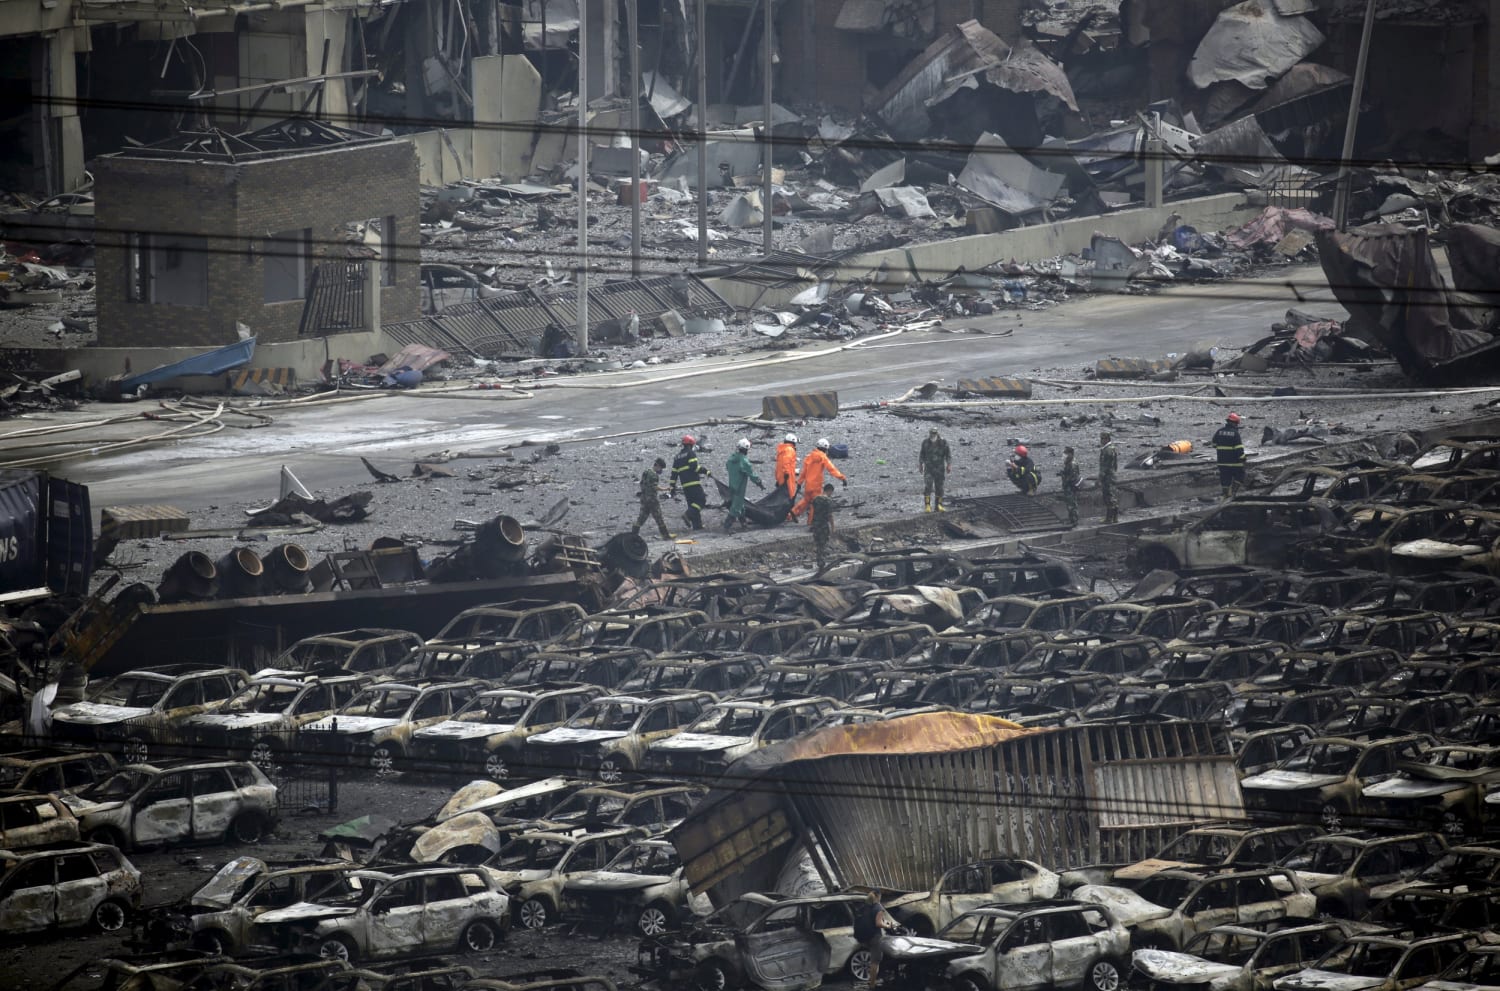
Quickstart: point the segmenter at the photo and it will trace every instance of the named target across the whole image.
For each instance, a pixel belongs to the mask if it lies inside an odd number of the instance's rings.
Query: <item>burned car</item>
[[[52,733],[55,739],[66,743],[120,749],[125,763],[144,763],[161,748],[182,744],[182,727],[192,716],[218,708],[247,683],[244,673],[236,669],[182,664],[131,671],[87,688],[85,701],[65,705],[52,712]]]
[[[568,833],[543,831],[525,832],[511,840],[488,863],[490,873],[508,892],[513,902],[516,920],[526,929],[540,929],[558,920],[566,885],[574,875],[601,870],[631,844],[644,837],[644,831],[634,828],[619,828],[595,832]]]
[[[1220,925],[1257,923],[1287,917],[1310,918],[1316,906],[1316,898],[1290,869],[1277,867],[1237,871],[1166,869],[1126,886],[1082,885],[1072,895],[1081,901],[1104,905],[1130,930],[1133,948],[1181,949],[1194,935]]]
[[[1252,818],[1290,818],[1319,822],[1330,831],[1341,828],[1347,818],[1364,814],[1363,789],[1395,775],[1401,763],[1420,763],[1424,739],[1410,736],[1369,742],[1364,742],[1335,737],[1320,737],[1309,740],[1301,748],[1268,771],[1246,777],[1240,782],[1246,810]]]
[[[186,936],[192,946],[213,954],[237,955],[251,950],[255,921],[266,912],[304,902],[315,902],[325,895],[335,895],[340,898],[354,896],[359,886],[347,877],[355,868],[352,864],[322,861],[276,864],[249,857],[237,857],[224,865],[172,913],[182,917]]]
[[[118,765],[113,755],[100,751],[78,751],[38,748],[14,751],[0,755],[0,791],[51,793],[81,789],[112,774]]]
[[[564,915],[599,921],[607,931],[626,924],[643,936],[656,936],[678,927],[684,917],[707,915],[712,907],[705,896],[692,894],[684,874],[681,860],[674,846],[666,840],[652,839],[635,841],[598,870],[572,874],[566,878],[562,893]]]
[[[469,952],[485,952],[494,948],[510,927],[509,899],[485,869],[420,865],[403,868],[351,871],[335,891],[322,891],[316,901],[303,901],[259,914],[250,942],[347,961],[457,948]]]
[[[396,770],[405,759],[412,736],[418,729],[441,722],[463,708],[472,697],[487,686],[483,682],[470,681],[423,686],[384,683],[368,686],[336,712],[304,726],[295,739],[295,747],[314,758],[331,759],[363,758],[376,771]]]
[[[325,676],[256,678],[213,712],[194,715],[185,722],[185,734],[195,746],[217,752],[245,755],[265,769],[272,767],[288,753],[290,744],[299,729],[343,707],[359,692],[368,679],[360,674]]]
[[[919,936],[932,935],[966,912],[994,902],[1017,903],[1049,900],[1057,897],[1059,890],[1059,876],[1033,861],[1008,858],[997,858],[970,863],[949,869],[930,890],[885,896],[882,903],[895,920]]]
[[[754,893],[743,895],[686,928],[642,939],[633,973],[668,987],[694,986],[712,991],[749,985],[769,989],[817,985],[823,976],[847,971],[854,980],[867,979],[869,954],[853,939],[853,912],[866,901],[864,895],[842,894],[787,898],[776,895]]]
[[[439,641],[454,641],[499,638],[518,640],[545,641],[557,635],[570,624],[588,615],[582,607],[573,602],[543,603],[529,606],[524,602],[475,606],[464,610],[447,623],[432,639]]]
[[[714,696],[706,692],[665,692],[602,696],[590,702],[563,725],[528,738],[522,753],[525,763],[535,771],[579,773],[607,782],[620,781],[638,767],[651,743],[673,735],[695,721],[704,709],[716,703]]]
[[[22,794],[0,795],[0,849],[11,851],[63,842],[77,842],[80,838],[79,822],[70,808],[57,797],[49,794]]]
[[[939,974],[951,986],[969,991],[1038,991],[1052,988],[1116,991],[1123,986],[1130,936],[1108,909],[1095,905],[1068,900],[1037,904],[998,904],[964,913],[937,934],[932,942],[970,951],[917,969],[917,977],[925,970],[941,968]],[[912,955],[898,940],[887,940],[886,966]],[[918,945],[915,950],[929,950],[921,955],[932,957],[931,948]],[[930,977],[921,983],[930,987],[934,982]]]
[[[1345,932],[1335,923],[1298,924],[1280,920],[1262,927],[1218,926],[1193,938],[1181,952],[1157,949],[1139,949],[1132,954],[1132,969],[1144,979],[1150,981],[1152,988],[1213,991],[1269,991],[1274,980],[1324,958],[1345,940]]]
[[[1164,524],[1158,529],[1141,530],[1127,554],[1127,566],[1139,573],[1160,569],[1171,571],[1220,565],[1284,566],[1308,539],[1333,530],[1340,523],[1334,504],[1319,498],[1282,502],[1244,497],[1233,499],[1185,528],[1179,524]]]
[[[1438,976],[1463,956],[1473,937],[1466,934],[1447,934],[1414,939],[1382,935],[1358,935],[1351,938],[1347,947],[1335,949],[1308,967],[1275,980],[1272,986],[1277,991],[1404,991]]]
[[[0,851],[0,931],[7,935],[90,926],[103,933],[119,933],[141,905],[143,892],[140,872],[115,848],[105,844],[61,844],[49,848],[22,852]]]
[[[1114,880],[1121,882],[1140,880],[1165,869],[1187,867],[1226,867],[1270,866],[1278,863],[1304,842],[1319,834],[1317,827],[1306,825],[1284,825],[1260,827],[1227,823],[1190,829],[1171,841],[1152,857],[1121,868],[1114,872]]]
[[[654,741],[646,748],[642,766],[649,772],[699,779],[721,773],[737,759],[770,744],[787,740],[816,726],[830,713],[843,706],[828,698],[809,698],[778,702],[739,701],[720,703],[708,707],[699,718],[675,735]]]
[[[81,832],[92,841],[129,849],[174,843],[230,841],[245,844],[257,843],[278,822],[277,789],[256,765],[242,761],[208,761],[161,765],[126,765],[111,776],[76,793],[68,792],[61,797],[78,819]]]
[[[351,673],[369,673],[394,666],[413,650],[423,645],[423,639],[418,634],[404,630],[375,629],[354,629],[308,637],[296,642],[271,661],[267,668],[257,672],[256,677],[304,673],[346,672]]]
[[[1441,746],[1428,749],[1420,761],[1399,763],[1395,775],[1365,786],[1362,793],[1362,803],[1371,821],[1381,824],[1423,824],[1438,829],[1451,840],[1478,834],[1486,827],[1482,816],[1484,799],[1500,782],[1500,747]]]
[[[553,684],[479,692],[447,720],[417,729],[412,735],[408,753],[413,763],[437,766],[449,771],[473,768],[495,781],[506,781],[516,774],[521,763],[523,746],[529,737],[565,724],[585,705],[603,693],[603,689],[590,685]]]
[[[1317,896],[1319,912],[1342,918],[1357,918],[1364,914],[1371,902],[1418,873],[1441,855],[1447,847],[1441,837],[1433,833],[1381,837],[1344,833],[1312,838],[1282,859],[1281,864],[1296,871],[1299,878]]]

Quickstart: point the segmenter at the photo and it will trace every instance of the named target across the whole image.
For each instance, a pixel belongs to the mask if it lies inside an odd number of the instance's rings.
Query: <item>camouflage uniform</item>
[[[922,443],[919,452],[919,466],[924,476],[924,508],[928,510],[935,508],[942,511],[945,477],[951,466],[951,453],[947,441],[934,429]]]
[[[818,572],[824,571],[827,566],[827,548],[833,529],[834,523],[832,499],[826,495],[819,494],[812,502],[809,522],[814,540]]]
[[[1115,490],[1115,484],[1118,467],[1118,453],[1112,441],[1101,444],[1099,455],[1099,480],[1101,496],[1105,511],[1104,523],[1117,523],[1119,515],[1119,507]]]
[[[647,518],[654,520],[658,526],[661,537],[666,540],[672,536],[665,524],[660,503],[659,476],[654,468],[649,467],[643,471],[640,481],[639,497],[641,509],[632,531],[638,535]]]
[[[1068,514],[1068,526],[1075,526],[1079,523],[1078,502],[1078,492],[1081,482],[1081,475],[1072,453],[1068,453],[1065,457],[1060,473],[1063,502]]]

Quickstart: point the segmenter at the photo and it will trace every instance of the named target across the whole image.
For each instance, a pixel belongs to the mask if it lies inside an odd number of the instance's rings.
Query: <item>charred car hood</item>
[[[739,746],[745,746],[753,743],[753,738],[701,733],[682,733],[653,743],[651,749],[661,751],[720,751]]]
[[[1434,797],[1467,787],[1469,783],[1462,781],[1453,781],[1427,780],[1397,776],[1368,786],[1363,789],[1363,794],[1369,797],[1391,799],[1414,799]]]
[[[882,937],[881,946],[886,957],[902,960],[928,960],[953,958],[976,955],[984,950],[982,946],[931,937],[899,935]]]
[[[620,892],[640,890],[665,884],[671,881],[671,875],[649,875],[612,871],[598,871],[587,875],[573,878],[565,884],[565,890],[591,892]]]
[[[1375,976],[1371,977],[1350,975],[1337,972],[1317,969],[1308,969],[1280,978],[1274,982],[1273,987],[1278,991],[1363,991],[1380,986],[1388,979],[1384,976]]]
[[[330,906],[307,902],[299,902],[290,906],[265,912],[256,919],[257,924],[273,925],[290,922],[346,917],[356,914],[357,908],[352,906]]]
[[[51,714],[54,721],[84,725],[102,725],[142,717],[153,711],[148,707],[134,707],[91,702],[79,702],[62,707]]]
[[[1132,926],[1144,921],[1167,917],[1172,913],[1170,909],[1150,902],[1128,888],[1106,885],[1084,885],[1074,890],[1073,897],[1078,900],[1100,905],[1110,909],[1123,925]]]
[[[1201,866],[1188,862],[1153,858],[1140,861],[1121,868],[1114,872],[1114,878],[1121,880],[1138,880],[1143,879],[1163,870],[1186,867]]]
[[[515,728],[515,724],[489,723],[481,723],[450,720],[419,730],[414,734],[414,738],[429,740],[439,739],[452,740],[466,740],[480,738],[509,732]]]
[[[372,732],[397,725],[400,719],[388,717],[360,716],[326,717],[308,725],[305,729],[316,732],[335,732],[339,734],[352,735]]]
[[[623,738],[628,735],[626,731],[588,729],[559,727],[531,737],[527,744],[560,745],[602,743]]]
[[[283,718],[277,713],[257,713],[213,714],[201,714],[193,717],[188,721],[189,725],[214,727],[230,730],[251,729],[277,722]]]
[[[505,870],[496,868],[489,871],[498,883],[507,888],[544,879],[551,875],[551,871],[547,869]]]
[[[1245,778],[1241,783],[1242,788],[1258,788],[1272,790],[1295,790],[1317,788],[1339,783],[1344,780],[1344,776],[1283,770],[1272,770]]]
[[[234,896],[249,879],[267,871],[267,866],[264,861],[253,857],[239,857],[228,862],[206,883],[191,895],[189,904],[194,907],[213,909],[226,909],[233,903]]]
[[[124,800],[114,800],[106,802],[94,802],[71,793],[64,793],[58,797],[78,818],[90,815],[116,810],[126,804]]]
[[[1216,979],[1233,977],[1241,973],[1241,968],[1237,966],[1212,962],[1191,954],[1155,949],[1141,949],[1133,954],[1132,961],[1135,968],[1153,980],[1175,984],[1193,984],[1206,983]]]

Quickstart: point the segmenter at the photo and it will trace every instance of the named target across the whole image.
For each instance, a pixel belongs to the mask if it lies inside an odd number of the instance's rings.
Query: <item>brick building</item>
[[[378,329],[368,324],[415,320],[420,314],[418,156],[412,144],[305,121],[289,121],[245,135],[227,136],[215,131],[185,135],[167,144],[102,157],[93,164],[98,225],[96,264],[99,345],[107,347],[216,346],[234,342],[237,322],[248,325],[261,343],[292,341],[302,334]],[[304,301],[315,278],[324,295],[335,294],[323,321],[302,328]]]

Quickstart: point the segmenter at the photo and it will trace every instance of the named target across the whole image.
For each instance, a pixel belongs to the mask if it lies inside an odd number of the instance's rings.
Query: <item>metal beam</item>
[[[355,70],[345,72],[320,74],[246,86],[223,90],[217,90],[188,94],[186,100],[208,100],[224,96],[231,96],[290,88],[298,86],[311,85],[320,87],[325,83],[332,80],[373,77],[379,75],[379,70]],[[181,91],[153,91],[153,95],[180,95]]]

